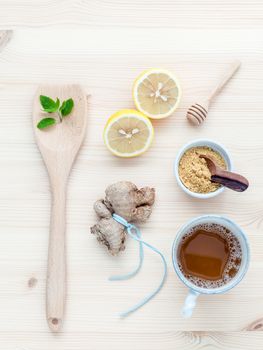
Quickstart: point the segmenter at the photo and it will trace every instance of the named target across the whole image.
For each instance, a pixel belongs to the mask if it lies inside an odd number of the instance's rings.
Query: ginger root
[[[112,255],[116,255],[121,251],[125,249],[126,236],[125,227],[112,218],[113,213],[114,213],[122,217],[129,222],[139,223],[147,220],[151,214],[155,198],[155,189],[148,187],[146,187],[139,189],[133,183],[125,181],[118,182],[107,187],[105,192],[106,194],[105,199],[102,199],[95,202],[94,209],[100,220],[98,223],[91,227],[91,233],[96,235],[99,242],[106,246]]]

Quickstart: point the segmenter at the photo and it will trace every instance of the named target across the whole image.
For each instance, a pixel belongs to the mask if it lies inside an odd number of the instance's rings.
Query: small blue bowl
[[[224,146],[218,143],[208,139],[198,139],[188,143],[181,148],[178,153],[175,160],[174,165],[174,173],[178,184],[184,192],[193,197],[200,199],[206,199],[214,197],[218,195],[224,191],[224,186],[219,187],[218,189],[212,192],[206,193],[198,193],[190,191],[183,183],[180,178],[179,173],[179,164],[182,157],[185,152],[189,149],[195,147],[209,147],[217,152],[222,156],[226,163],[227,169],[232,172],[233,168],[229,153]]]

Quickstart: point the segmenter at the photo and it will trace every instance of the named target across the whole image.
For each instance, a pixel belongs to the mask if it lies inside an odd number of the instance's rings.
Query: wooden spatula
[[[66,194],[68,178],[74,161],[77,155],[85,135],[87,120],[87,102],[85,94],[81,87],[77,85],[65,85],[63,86],[41,85],[37,91],[34,102],[33,111],[33,126],[35,133],[37,143],[47,169],[49,177],[52,195],[52,202],[48,260],[46,290],[46,311],[47,319],[50,329],[55,332],[60,330],[62,324],[64,312],[66,292],[66,266],[65,243],[66,219]],[[64,118],[62,123],[56,124],[40,131],[37,127],[37,123],[47,114],[42,111],[39,99],[39,95],[45,95],[55,99],[58,97],[61,101],[71,98],[74,100],[74,107],[70,115]]]
[[[211,181],[217,183],[218,183],[233,190],[238,192],[242,192],[246,190],[248,188],[249,184],[248,180],[243,176],[239,174],[224,170],[217,165],[216,162],[212,157],[204,155],[200,155],[199,157],[205,159],[208,167],[211,174]]]

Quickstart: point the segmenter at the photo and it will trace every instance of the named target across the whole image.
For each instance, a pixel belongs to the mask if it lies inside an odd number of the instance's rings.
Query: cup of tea
[[[247,271],[250,258],[250,253],[248,240],[246,234],[237,224],[225,217],[214,215],[204,215],[191,220],[181,228],[176,237],[172,249],[172,258],[175,271],[180,279],[189,289],[182,311],[182,315],[186,318],[191,317],[197,299],[200,294],[219,294],[227,292],[238,284],[243,278]]]

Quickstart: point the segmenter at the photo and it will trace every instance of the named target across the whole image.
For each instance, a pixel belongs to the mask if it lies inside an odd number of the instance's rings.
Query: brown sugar
[[[180,160],[179,165],[179,175],[182,182],[190,191],[198,193],[207,193],[216,191],[221,185],[211,182],[211,174],[206,164],[206,160],[198,156],[202,154],[205,155],[210,156],[215,159],[218,166],[226,170],[226,163],[223,157],[216,151],[206,146],[200,147],[194,147],[187,150],[183,155]]]

